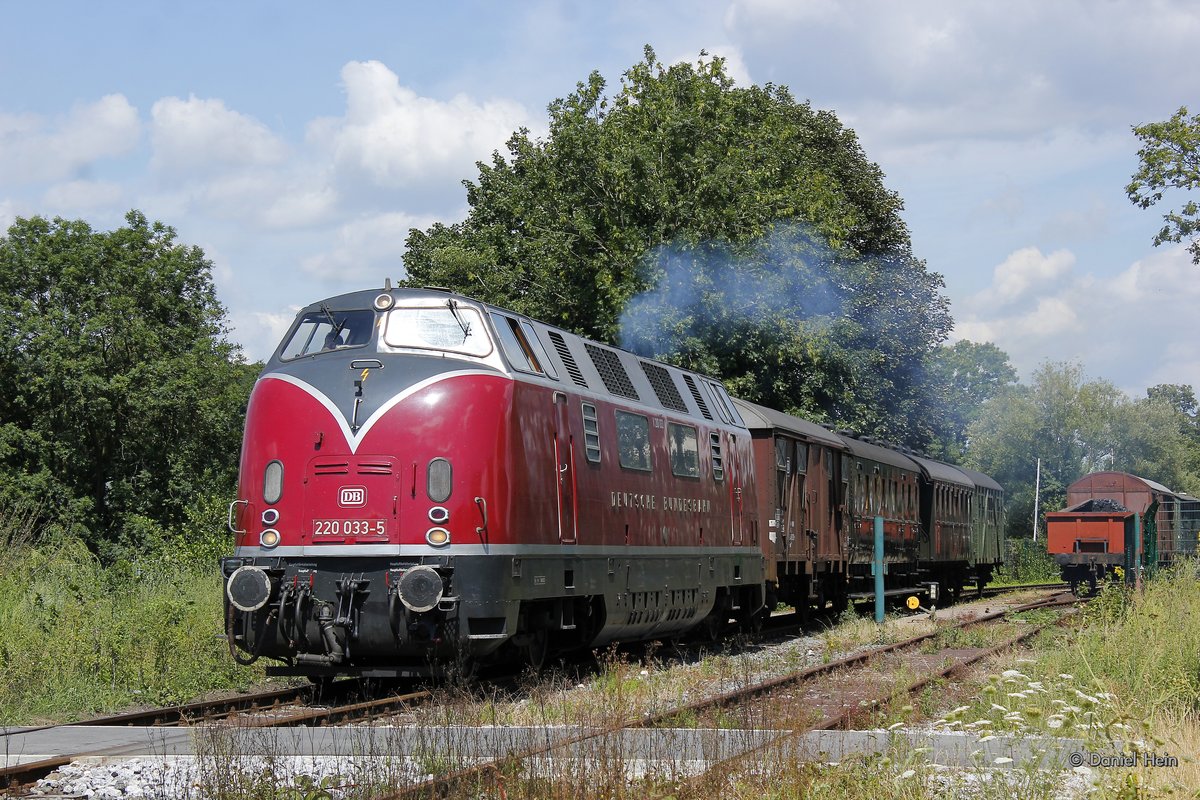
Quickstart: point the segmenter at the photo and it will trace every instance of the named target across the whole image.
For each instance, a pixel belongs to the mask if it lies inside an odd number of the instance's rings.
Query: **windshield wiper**
[[[463,333],[464,337],[463,342],[471,335],[470,330],[471,324],[463,321],[458,312],[457,307],[457,302],[452,299],[447,301],[448,307]]]
[[[340,323],[337,322],[331,310],[326,303],[322,302],[320,305],[320,309],[326,317],[333,330],[334,335],[340,334],[341,331],[344,326],[346,321],[345,319]]]

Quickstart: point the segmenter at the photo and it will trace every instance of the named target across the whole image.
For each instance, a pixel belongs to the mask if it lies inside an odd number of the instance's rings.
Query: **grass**
[[[71,721],[98,713],[141,705],[160,705],[192,699],[212,691],[244,688],[262,679],[262,670],[235,666],[220,635],[222,631],[222,581],[215,563],[202,566],[157,558],[104,566],[79,539],[40,537],[10,522],[0,524],[0,587],[0,724]]]

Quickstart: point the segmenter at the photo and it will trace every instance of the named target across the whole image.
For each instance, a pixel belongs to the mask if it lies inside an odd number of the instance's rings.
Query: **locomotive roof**
[[[823,443],[844,451],[846,446],[843,440],[823,427],[807,420],[737,398],[732,398],[749,430],[781,430]]]
[[[974,488],[976,482],[961,470],[955,466],[924,457],[915,455],[911,456],[921,467],[931,479],[963,486]]]
[[[310,313],[327,308],[334,311],[372,308],[375,298],[383,293],[408,299],[426,299],[441,303],[451,299],[476,306],[489,313],[497,313],[528,324],[544,349],[537,359],[548,360],[558,378],[531,374],[513,359],[504,346],[500,348],[513,368],[513,378],[521,380],[553,381],[565,387],[572,386],[592,393],[646,406],[648,410],[659,409],[711,421],[715,424],[745,427],[721,382],[707,376],[635,354],[623,349],[581,337],[568,331],[516,312],[441,288],[384,288],[347,293],[312,303],[300,313]]]

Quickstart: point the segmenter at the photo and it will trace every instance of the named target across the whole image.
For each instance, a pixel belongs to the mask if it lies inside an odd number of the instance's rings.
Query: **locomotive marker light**
[[[420,565],[405,571],[401,577],[398,586],[399,598],[406,608],[415,613],[425,612],[434,608],[443,598],[443,585],[442,578],[432,566]]]
[[[260,543],[265,548],[273,548],[279,544],[280,539],[280,535],[278,531],[274,529],[268,529],[263,531],[260,537]]]
[[[247,612],[254,612],[265,606],[270,597],[272,588],[270,578],[264,570],[258,567],[246,565],[234,570],[227,583],[226,593],[231,604],[240,611]]]

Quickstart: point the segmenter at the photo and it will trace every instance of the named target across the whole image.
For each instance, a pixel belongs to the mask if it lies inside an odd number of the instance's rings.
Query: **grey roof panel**
[[[757,430],[775,429],[782,430],[819,442],[840,450],[846,449],[846,444],[842,438],[821,426],[806,420],[737,398],[732,398],[734,403],[742,417],[746,427],[752,431]]]

